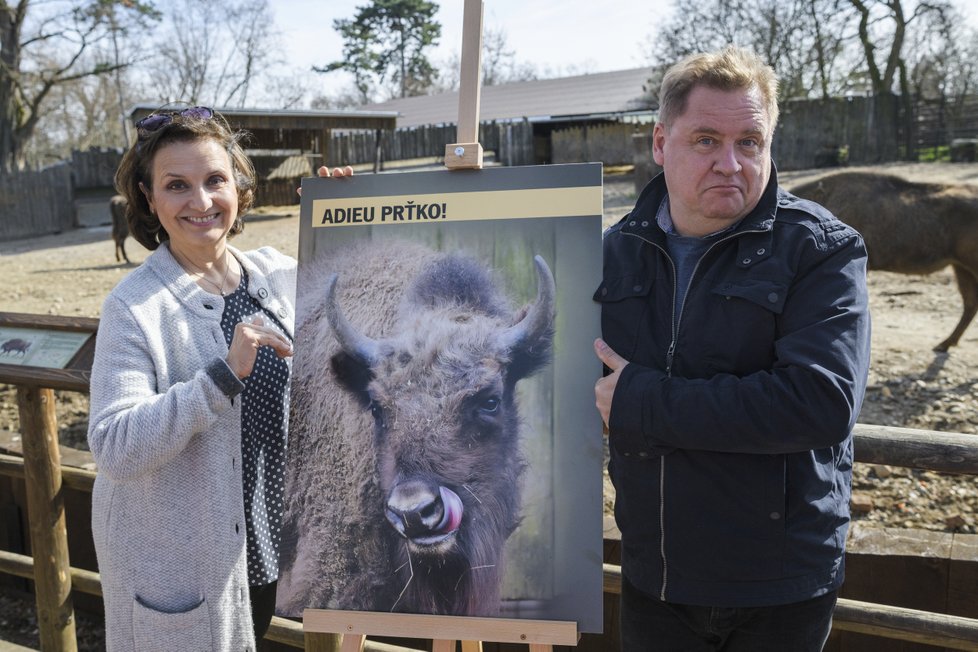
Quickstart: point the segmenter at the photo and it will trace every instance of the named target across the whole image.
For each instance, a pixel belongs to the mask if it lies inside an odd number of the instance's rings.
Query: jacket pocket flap
[[[727,281],[713,288],[713,293],[730,298],[734,297],[746,300],[777,314],[782,313],[787,294],[788,284],[775,281],[760,279],[747,279],[733,282]]]
[[[606,278],[594,293],[593,300],[604,303],[619,301],[630,298],[647,296],[651,290],[652,282],[650,278],[633,275],[613,278]]]

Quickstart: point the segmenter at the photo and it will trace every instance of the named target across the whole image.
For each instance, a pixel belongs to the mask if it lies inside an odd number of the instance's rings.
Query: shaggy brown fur
[[[844,222],[856,228],[866,240],[869,268],[911,274],[930,274],[951,264],[963,301],[963,314],[951,334],[933,350],[943,352],[956,345],[978,310],[978,189],[968,185],[914,183],[895,176],[864,172],[842,172],[792,188],[792,193],[825,206]]]
[[[503,544],[519,523],[521,507],[520,486],[525,465],[520,449],[515,384],[550,360],[553,316],[532,341],[513,344],[500,335],[527,313],[512,310],[487,271],[464,259],[400,241],[360,246],[306,267],[299,279],[300,307],[318,306],[309,314],[298,314],[296,342],[303,349],[295,361],[286,487],[288,494],[278,592],[279,613],[300,616],[304,607],[487,616],[499,613]],[[356,332],[379,342],[379,357],[367,360],[339,346],[330,322],[328,301],[317,299],[332,272],[339,271],[335,303]],[[453,513],[462,519],[447,538],[444,524]]]

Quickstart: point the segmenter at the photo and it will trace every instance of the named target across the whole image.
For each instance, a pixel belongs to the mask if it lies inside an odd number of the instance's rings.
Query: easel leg
[[[530,652],[552,652],[553,648],[551,644],[546,644],[530,643],[529,648]]]
[[[339,652],[340,648],[340,635],[331,633],[323,633],[305,632],[304,637],[304,650],[307,652]]]
[[[432,641],[432,652],[455,652],[456,646],[456,640],[442,640],[436,639]]]
[[[462,641],[462,652],[482,652],[483,649],[481,641]]]
[[[363,652],[365,644],[365,634],[344,634],[342,638],[341,652]]]

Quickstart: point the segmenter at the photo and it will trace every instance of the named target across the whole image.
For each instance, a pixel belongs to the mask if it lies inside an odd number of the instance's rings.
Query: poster
[[[600,163],[458,171],[445,170],[303,180],[294,361],[277,613],[300,617],[305,608],[577,621],[581,633],[602,630],[602,435],[592,387],[602,371],[591,344],[599,332],[599,310],[590,297],[601,276],[602,169]]]

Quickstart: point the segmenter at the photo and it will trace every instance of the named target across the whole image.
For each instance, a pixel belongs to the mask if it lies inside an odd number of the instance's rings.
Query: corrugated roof
[[[268,180],[281,179],[292,179],[313,176],[312,166],[306,156],[299,155],[295,155],[287,158],[266,176]]]
[[[651,66],[634,69],[561,78],[510,83],[481,88],[480,121],[521,119],[542,120],[556,120],[585,116],[599,116],[651,111],[658,106],[654,95],[645,88],[653,72]],[[458,92],[398,99],[367,105],[361,108],[368,111],[396,111],[399,115],[397,122],[399,128],[430,124],[455,124],[458,116]]]

